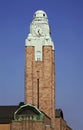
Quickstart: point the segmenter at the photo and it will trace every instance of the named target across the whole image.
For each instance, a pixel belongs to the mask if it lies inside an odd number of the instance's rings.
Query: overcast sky
[[[37,10],[41,9],[45,11],[47,13],[49,21],[51,28],[51,36],[54,42],[55,46],[55,50],[56,76],[56,104],[57,108],[61,108],[63,110],[64,116],[64,117],[67,122],[73,129],[74,130],[82,130],[83,128],[83,1],[81,0],[26,0],[0,0],[0,105],[15,105],[19,104],[20,101],[24,101],[24,77],[25,55],[25,40],[29,32],[29,26],[32,21],[34,12]]]

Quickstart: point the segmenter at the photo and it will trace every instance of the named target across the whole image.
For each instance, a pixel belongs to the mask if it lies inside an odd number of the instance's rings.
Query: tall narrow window
[[[39,109],[39,79],[37,79],[37,105]]]
[[[39,51],[35,52],[38,54],[36,54],[37,56],[37,61],[41,61],[41,52]]]

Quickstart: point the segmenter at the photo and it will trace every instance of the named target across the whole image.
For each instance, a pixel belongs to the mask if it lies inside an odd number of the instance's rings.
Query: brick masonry
[[[52,120],[52,125],[54,128],[55,112],[55,82],[54,77],[55,77],[54,73],[55,75],[54,68],[54,51],[52,50],[52,46],[45,46],[42,48],[43,60],[41,61],[35,61],[34,54],[35,54],[34,51],[35,48],[30,46],[28,46],[24,49],[26,49],[26,56],[25,73],[25,102],[36,106],[37,107],[49,116]]]

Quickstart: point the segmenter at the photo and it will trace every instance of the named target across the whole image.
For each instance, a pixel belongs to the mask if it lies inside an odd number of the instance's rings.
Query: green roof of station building
[[[39,121],[43,121],[45,116],[44,113],[43,113],[36,107],[30,104],[25,104],[21,106],[16,110],[16,112],[14,114],[14,120],[12,121],[17,121],[28,120]]]

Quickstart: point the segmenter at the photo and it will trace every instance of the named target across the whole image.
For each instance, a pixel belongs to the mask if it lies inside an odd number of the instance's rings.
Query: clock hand
[[[40,30],[38,30],[38,34],[41,35],[40,32]]]

